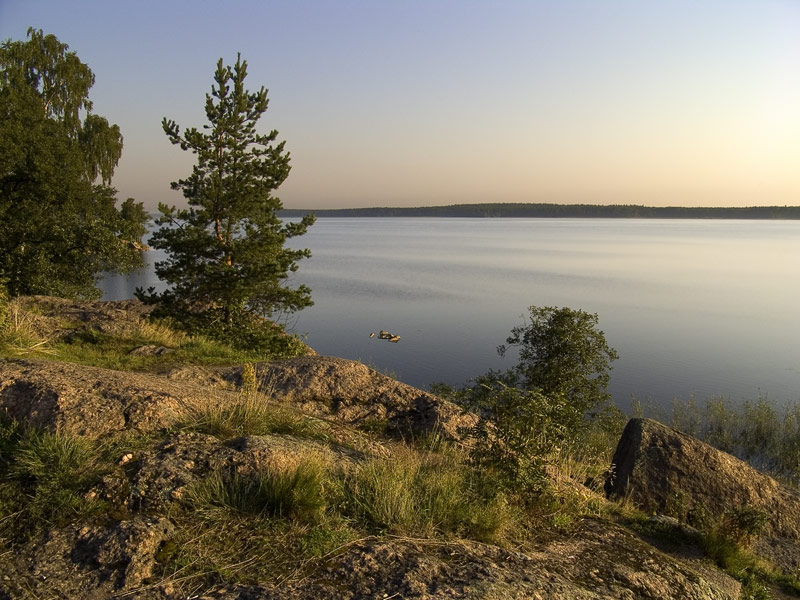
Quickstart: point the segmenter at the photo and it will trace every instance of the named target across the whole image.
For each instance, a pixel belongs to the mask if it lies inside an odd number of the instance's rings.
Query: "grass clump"
[[[205,478],[191,485],[184,498],[172,511],[172,518],[176,525],[176,534],[158,558],[163,577],[186,580],[219,581],[230,583],[254,583],[277,580],[296,571],[309,561],[324,556],[359,536],[355,530],[328,507],[332,475],[325,460],[315,455],[305,455],[285,464],[272,464],[252,473],[240,473],[224,470],[214,471]]]
[[[190,488],[189,502],[194,510],[209,512],[219,510],[257,516],[281,517],[289,519],[311,521],[326,505],[323,489],[325,470],[320,460],[305,459],[294,465],[284,466],[270,466],[260,471],[246,475],[216,471]]]
[[[34,355],[50,356],[54,353],[50,339],[43,336],[37,331],[34,314],[24,309],[18,297],[10,300],[4,288],[0,285],[0,354],[15,357]]]
[[[23,541],[50,526],[59,526],[106,509],[104,503],[86,495],[91,487],[98,482],[106,467],[99,462],[96,445],[86,438],[60,433],[52,433],[31,429],[24,430],[14,421],[5,416],[0,422],[0,533],[4,538]]]
[[[244,436],[291,435],[300,438],[327,441],[330,437],[329,426],[322,421],[307,416],[289,407],[269,403],[265,395],[255,393],[241,394],[235,401],[209,402],[190,409],[187,418],[179,427],[216,436],[222,439],[231,439]]]
[[[360,465],[344,479],[344,495],[346,512],[372,528],[392,533],[417,536],[460,535],[486,541],[499,539],[506,533],[512,518],[512,513],[504,495],[483,485],[478,473],[468,465],[465,458],[455,453],[429,453],[403,448],[396,450],[390,458],[375,458]]]

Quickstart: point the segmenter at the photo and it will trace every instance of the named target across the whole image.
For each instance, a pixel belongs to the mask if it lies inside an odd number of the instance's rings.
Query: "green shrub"
[[[756,577],[751,574],[747,574],[742,581],[742,588],[740,594],[740,600],[773,600],[773,597],[766,586]]]
[[[607,405],[612,400],[607,388],[610,377],[611,363],[618,358],[617,352],[607,344],[604,334],[598,327],[598,315],[566,307],[543,307],[530,306],[525,326],[513,327],[505,344],[518,349],[518,364],[505,374],[518,387],[533,391],[538,391],[550,398],[564,397],[572,410],[562,414],[563,423],[570,431],[575,431],[585,425],[585,416]],[[502,344],[497,350],[502,357],[507,351],[507,346]]]
[[[550,485],[547,469],[565,441],[581,441],[588,449],[591,444],[609,445],[606,434],[596,435],[604,429],[618,429],[619,411],[614,414],[610,407],[611,397],[607,390],[611,363],[618,358],[616,351],[607,344],[603,332],[597,328],[598,315],[568,308],[530,306],[526,324],[512,329],[505,345],[498,346],[498,353],[503,357],[513,347],[518,353],[518,362],[513,368],[500,372],[492,371],[476,379],[475,383],[457,390],[441,384],[434,386],[435,391],[466,406],[480,417],[471,433],[475,440],[471,456],[474,466],[483,470],[503,488],[530,503]],[[589,423],[600,418],[605,422],[586,436]]]
[[[767,514],[762,510],[749,506],[745,505],[727,513],[723,517],[719,527],[719,532],[734,544],[741,547],[749,547],[757,537],[765,528],[767,521]]]
[[[549,482],[545,468],[551,455],[566,439],[569,432],[566,424],[570,419],[571,408],[564,397],[547,398],[538,390],[523,390],[497,382],[484,382],[480,388],[475,388],[470,401],[480,418],[471,432],[476,441],[470,455],[474,466],[495,473],[499,484],[505,489],[522,495],[537,494],[544,490]]]

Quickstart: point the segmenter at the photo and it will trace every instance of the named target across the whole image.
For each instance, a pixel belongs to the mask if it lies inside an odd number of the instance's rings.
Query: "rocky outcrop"
[[[193,384],[172,382],[165,378],[149,374],[125,372],[65,363],[37,360],[7,360],[0,360],[0,409],[15,419],[45,429],[94,438],[127,429],[145,432],[159,430],[172,424],[190,407],[208,401],[211,394],[217,395],[220,402],[234,398],[234,394],[220,390],[212,390]]]
[[[238,398],[242,367],[216,369],[195,367],[177,368],[165,376],[127,372],[42,360],[0,359],[0,408],[14,418],[44,428],[93,437],[128,429],[154,431],[171,425],[188,409],[209,402],[229,402]],[[313,356],[256,364],[257,380],[266,400],[286,402],[307,413],[332,419],[345,424],[383,423],[387,433],[407,438],[437,432],[451,439],[460,439],[459,429],[473,425],[476,418],[449,402],[378,373],[357,362],[338,358]]]
[[[303,434],[300,428],[260,435],[214,436],[192,421],[205,408],[243,401],[243,367],[180,367],[164,373],[132,373],[43,360],[0,359],[0,411],[29,426],[94,439],[107,455],[104,469],[79,492],[89,505],[104,507],[35,529],[36,534],[0,547],[0,598],[85,598],[261,600],[371,599],[378,598],[438,599],[461,598],[550,600],[643,599],[732,600],[740,596],[741,586],[702,557],[661,550],[619,524],[598,518],[581,519],[565,531],[549,528],[520,551],[462,539],[413,539],[383,535],[360,537],[312,559],[310,554],[270,580],[228,585],[217,575],[188,570],[169,562],[182,538],[196,483],[212,475],[230,478],[295,466],[312,456],[331,473],[345,473],[368,458],[399,456],[408,448],[398,442],[433,433],[457,441],[476,417],[431,394],[393,380],[357,362],[331,357],[308,356],[255,364],[256,400],[273,403],[276,410],[323,427]],[[658,510],[677,489],[710,504],[709,497],[766,506],[775,514],[770,531],[797,531],[782,504],[768,504],[786,492],[772,480],[757,478],[730,457],[717,457],[711,449],[648,421],[629,426],[618,450],[616,477],[609,485],[610,495],[628,498]],[[31,316],[41,336],[52,339],[94,331],[112,337],[140,327],[148,309],[138,302],[106,303],[34,298]],[[759,482],[750,496],[736,487],[745,477]],[[163,347],[155,345],[137,350],[158,362]],[[770,537],[776,545],[798,546],[797,537]],[[693,478],[713,480],[709,491],[698,483],[675,487]],[[265,560],[258,551],[244,560]],[[393,437],[367,435],[363,429]]]
[[[256,364],[256,372],[260,390],[269,396],[290,401],[308,413],[332,418],[350,425],[368,422],[386,422],[387,431],[404,437],[423,435],[436,432],[452,440],[462,439],[460,431],[475,425],[476,417],[462,410],[450,402],[381,374],[358,362],[334,357],[299,357],[295,358]]]
[[[611,473],[606,483],[606,492],[612,498],[625,499],[648,511],[671,512],[678,503],[684,512],[703,511],[718,518],[741,507],[751,507],[764,512],[767,518],[766,530],[758,543],[758,550],[790,572],[795,572],[800,566],[800,493],[759,472],[740,460],[692,437],[649,419],[632,419],[625,428],[614,455]]]
[[[727,577],[705,578],[700,570],[671,558],[655,549],[622,528],[607,522],[587,519],[569,536],[558,537],[527,553],[516,552],[473,542],[432,543],[410,540],[365,542],[352,547],[329,563],[317,579],[311,579],[284,591],[285,595],[265,595],[260,597],[309,599],[327,597],[348,600],[394,597],[410,599],[459,598],[565,600],[623,599],[676,600],[732,600],[739,597],[739,584]]]

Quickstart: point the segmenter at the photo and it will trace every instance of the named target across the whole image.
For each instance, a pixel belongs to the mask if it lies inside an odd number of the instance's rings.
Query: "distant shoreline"
[[[709,207],[651,207],[639,205],[607,205],[532,203],[486,203],[482,204],[460,204],[444,206],[414,207],[384,207],[337,209],[284,209],[279,212],[280,217],[298,217],[313,212],[319,217],[429,217],[492,218],[628,218],[651,219],[740,219],[795,220],[800,219],[800,206]]]

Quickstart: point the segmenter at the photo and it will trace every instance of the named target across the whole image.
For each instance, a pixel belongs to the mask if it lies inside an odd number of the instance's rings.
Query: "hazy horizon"
[[[277,129],[292,155],[292,172],[278,193],[286,208],[414,207],[491,202],[548,202],[570,204],[638,204],[648,206],[777,206],[800,205],[800,2],[788,0],[727,0],[656,2],[633,0],[500,1],[377,2],[365,0],[200,3],[188,1],[119,3],[90,0],[68,3],[51,0],[0,0],[0,39],[24,40],[29,25],[55,35],[93,69],[97,81],[91,92],[95,112],[120,126],[126,144],[114,182],[122,198],[132,196],[152,210],[159,201],[180,205],[182,198],[168,183],[189,174],[195,157],[170,144],[160,127],[163,116],[185,127],[204,125],[203,104],[217,59],[233,64],[239,51],[249,64],[248,88],[268,87],[271,105],[262,122],[262,130]]]

